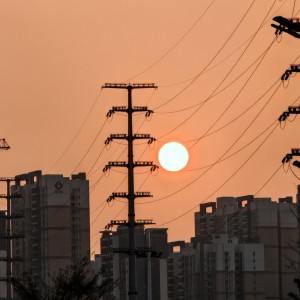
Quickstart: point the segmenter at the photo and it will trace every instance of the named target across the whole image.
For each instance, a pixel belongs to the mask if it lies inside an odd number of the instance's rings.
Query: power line
[[[199,206],[199,204],[200,204],[206,201],[211,197],[217,192],[234,177],[249,161],[258,151],[271,135],[275,130],[278,126],[278,123],[277,126],[273,128],[273,129],[269,134],[264,140],[248,158],[227,180],[202,201],[195,206],[176,217],[168,221],[161,224],[157,225],[157,227],[165,226],[165,225],[175,221],[181,218],[187,214],[191,212]]]
[[[259,103],[268,92],[280,81],[278,79],[277,81],[273,83],[271,87],[261,96],[253,103],[248,107],[241,113],[230,121],[224,125],[213,131],[209,133],[202,135],[201,137],[185,141],[186,142],[191,142],[196,140],[205,138],[218,132],[222,130],[236,121],[241,117],[252,109],[255,105]]]
[[[181,188],[170,194],[160,198],[154,201],[160,201],[170,197],[182,191],[193,184],[197,181],[209,171],[226,155],[237,143],[244,135],[254,123],[266,107],[272,99],[278,90],[280,86],[279,84],[278,86],[266,103],[264,105],[262,108],[254,118],[244,130],[235,141],[215,162],[215,163],[204,172],[189,183],[184,186]]]
[[[295,8],[296,0],[294,0],[293,6],[292,15],[291,17],[293,18]]]
[[[193,29],[199,22],[202,18],[207,12],[213,4],[215,1],[216,0],[212,0],[210,4],[208,6],[204,11],[197,19],[189,28],[177,42],[159,58],[155,61],[149,66],[135,75],[125,81],[126,82],[128,82],[134,79],[143,74],[149,70],[161,61],[175,49],[186,37]]]
[[[221,47],[213,57],[204,68],[201,72],[196,75],[195,78],[175,95],[165,102],[154,108],[154,110],[156,110],[166,105],[172,101],[188,89],[203,73],[210,65],[221,52],[230,40],[237,30],[246,17],[249,12],[254,4],[256,0],[253,0],[251,4],[244,15],[230,35],[222,45]]]
[[[163,112],[155,111],[155,114],[170,114],[182,112],[193,108],[198,106],[210,100],[223,92],[232,85],[236,82],[252,68],[265,54],[268,51],[269,47],[269,45],[267,49],[263,51],[263,53],[258,56],[246,69],[238,75],[228,84],[223,88],[217,92],[216,92],[212,95],[209,96],[204,100],[193,105],[180,109],[172,111],[165,111]]]
[[[280,165],[271,176],[261,187],[254,195],[255,196],[260,193],[263,188],[272,180],[281,168],[283,165],[284,164],[280,164]]]
[[[241,48],[251,39],[253,35],[247,39],[239,46],[225,57],[225,58],[218,62],[214,65],[202,73],[203,74],[213,69],[225,61],[229,58],[236,52]],[[189,78],[175,83],[167,84],[164,85],[160,84],[159,85],[160,88],[165,88],[173,86],[182,84],[191,80],[195,78],[197,76],[195,75]],[[264,26],[270,23],[268,22],[273,19],[271,18],[276,15],[276,14],[282,7],[287,1],[288,0],[285,0],[280,6],[272,15],[263,25],[259,30],[261,30],[263,26]],[[299,10],[296,15],[300,12],[300,10]]]
[[[94,109],[99,98],[101,94],[102,90],[101,88],[93,103],[90,109],[83,122],[77,131],[73,138],[69,144],[63,152],[52,166],[48,169],[47,173],[53,169],[61,160],[62,159],[73,144],[84,126],[86,123],[89,117]]]
[[[210,132],[212,128],[216,125],[229,109],[242,92],[250,81],[257,70],[261,64],[268,52],[268,51],[264,54],[264,55],[261,60],[250,75],[242,87],[233,99],[221,114],[215,121],[207,130],[204,134],[204,136]],[[195,141],[193,145],[190,147],[193,147],[199,142],[201,138],[199,138],[199,139]],[[271,48],[274,43],[276,39],[277,38],[275,38],[269,47],[268,50]]]
[[[247,148],[249,146],[254,142],[266,132],[276,123],[277,123],[278,120],[276,120],[265,129],[257,136],[245,145],[233,153],[225,157],[218,162],[219,163],[220,163],[234,156],[239,153],[243,150]],[[211,164],[202,167],[191,169],[186,170],[182,170],[182,172],[189,172],[198,170],[207,168],[215,164]]]
[[[72,172],[73,174],[76,170],[80,165],[86,157],[93,146],[97,140],[105,125],[107,121],[108,120],[105,120],[102,125],[100,129],[94,139],[89,147],[82,158],[76,166]]]
[[[258,29],[253,37],[238,59],[227,73],[220,83],[218,85],[202,105],[201,105],[195,110],[184,120],[178,125],[176,127],[169,131],[165,134],[159,137],[159,140],[167,135],[168,135],[176,130],[192,118],[214,94],[220,87],[228,77],[234,69],[245,53],[256,36],[260,27],[263,25],[261,23]],[[268,51],[272,46],[276,39],[274,39],[267,49],[258,65],[256,67],[246,82],[237,95],[229,105],[215,122],[209,128],[204,134],[208,133],[223,116],[230,107],[234,102],[245,87],[256,71],[260,65]],[[265,19],[266,19],[273,7],[276,2],[276,0],[275,0],[273,4],[269,10],[262,23],[263,23]],[[197,144],[197,140],[192,147]]]

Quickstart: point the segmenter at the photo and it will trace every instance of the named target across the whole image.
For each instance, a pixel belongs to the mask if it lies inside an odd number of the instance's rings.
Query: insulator
[[[109,196],[106,201],[109,203],[110,202],[115,199],[113,196]]]
[[[159,167],[155,165],[156,166],[152,166],[150,169],[151,173],[152,172],[156,171]]]
[[[152,110],[148,110],[145,115],[147,118],[151,116],[152,113],[153,115],[153,111]]]
[[[109,145],[109,143],[113,140],[111,138],[107,138],[104,143],[105,145]]]
[[[107,165],[103,168],[103,172],[104,172],[108,171],[111,167]]]
[[[113,110],[109,110],[109,111],[106,115],[107,118],[110,118],[114,113],[114,111]]]
[[[285,71],[285,72],[281,77],[282,82],[283,81],[288,80],[289,76],[290,77],[291,72],[292,71],[289,70]]]
[[[156,141],[156,139],[152,137],[148,140],[148,143],[149,145]]]
[[[291,154],[287,154],[282,160],[282,163],[287,163],[292,159],[292,155]]]
[[[279,118],[278,120],[281,122],[286,120],[289,115],[289,113],[288,112],[284,112]]]

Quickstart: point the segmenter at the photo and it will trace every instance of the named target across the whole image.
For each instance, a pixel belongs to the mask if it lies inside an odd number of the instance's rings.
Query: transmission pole
[[[128,117],[128,134],[113,134],[106,140],[105,144],[107,144],[114,139],[123,139],[128,141],[128,162],[109,162],[103,170],[104,172],[108,170],[112,167],[126,167],[128,170],[128,193],[113,193],[109,200],[117,197],[128,198],[128,221],[112,221],[109,226],[118,225],[128,225],[129,238],[128,249],[121,251],[127,253],[129,257],[129,292],[128,290],[129,300],[137,300],[136,267],[136,257],[137,251],[135,241],[135,227],[138,225],[148,225],[153,224],[151,220],[135,220],[135,198],[140,197],[151,197],[150,193],[146,192],[139,192],[135,193],[134,188],[134,167],[142,167],[149,166],[152,170],[157,167],[151,162],[134,161],[133,156],[133,141],[137,139],[148,139],[150,144],[154,139],[148,134],[133,134],[133,125],[132,121],[134,112],[145,112],[147,116],[153,112],[146,107],[132,106],[132,89],[139,89],[158,88],[153,84],[129,84],[107,83],[102,88],[122,89],[126,89],[128,94],[128,106],[114,107],[108,112],[107,117],[111,116],[115,112],[120,112],[127,113]]]

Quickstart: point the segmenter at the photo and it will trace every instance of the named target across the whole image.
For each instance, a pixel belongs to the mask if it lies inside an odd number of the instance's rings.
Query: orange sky
[[[300,58],[295,61],[300,52],[300,41],[284,33],[280,42],[275,42],[244,89],[238,94],[257,64],[244,74],[239,76],[270,46],[274,38],[274,29],[270,26],[273,15],[292,16],[294,0],[278,1],[255,1],[245,19],[212,64],[208,64],[231,34],[253,1],[215,0],[207,12],[173,50],[169,51],[185,34],[201,15],[212,1],[186,1],[140,1],[136,0],[122,1],[48,1],[18,0],[0,2],[0,67],[1,138],[6,138],[12,149],[1,153],[1,176],[11,176],[40,169],[46,172],[68,175],[74,171],[88,172],[102,149],[104,142],[109,133],[126,133],[126,117],[115,115],[110,123],[106,123],[91,150],[78,168],[74,170],[90,146],[105,120],[106,112],[113,106],[127,104],[126,91],[104,89],[101,93],[94,109],[75,141],[57,165],[50,169],[66,148],[80,127],[105,82],[123,82],[131,78],[131,82],[154,82],[159,87],[154,93],[149,90],[133,92],[134,105],[147,105],[152,109],[181,93],[166,105],[156,110],[150,122],[144,122],[144,116],[135,117],[135,129],[159,138],[154,147],[145,151],[145,145],[136,145],[135,158],[157,162],[158,148],[166,141],[180,141],[190,150],[190,161],[184,172],[172,173],[160,169],[155,177],[145,173],[136,175],[136,190],[143,184],[141,191],[152,191],[153,201],[175,193],[171,197],[149,204],[137,205],[136,218],[153,218],[158,225],[165,223],[204,201],[214,201],[217,196],[240,196],[246,194],[255,194],[279,166],[282,158],[293,147],[300,147],[300,140],[298,136],[299,119],[292,123],[288,122],[283,131],[278,127],[261,148],[233,178],[221,188],[224,182],[248,159],[267,135],[265,134],[244,150],[212,168],[203,176],[199,177],[206,169],[190,171],[213,163],[230,147],[266,104],[274,89],[251,109],[247,109],[279,79],[292,62],[300,63]],[[275,121],[300,94],[299,75],[291,79],[287,88],[280,86],[277,92],[249,129],[229,153],[233,153],[248,143]],[[120,155],[125,147],[114,142],[109,150],[104,150],[89,179],[91,187],[99,180],[91,196],[91,211],[95,209],[114,191],[126,191],[126,181],[119,187],[126,174],[111,171],[108,177],[101,177],[103,167],[108,160],[126,159],[126,155]],[[280,171],[257,196],[277,198],[296,194],[296,186],[299,182],[291,172]],[[164,225],[169,228],[169,240],[188,239],[194,234],[193,212],[191,212],[174,222]],[[173,112],[205,101],[218,86],[243,52],[273,4],[265,25],[254,38],[249,47],[218,91],[240,76],[234,83],[218,95],[205,103],[189,120],[184,122],[198,107],[180,112]],[[91,227],[92,245],[97,241],[95,234],[120,212],[125,204],[115,201],[111,207],[106,207]],[[202,136],[219,117],[236,96],[236,99],[212,131],[225,125],[244,111],[248,110],[234,123],[222,130],[200,141],[194,146],[188,141]],[[212,69],[202,75],[183,91],[192,80],[177,84],[198,74],[207,67]],[[167,55],[147,71],[143,71],[168,52]],[[90,216],[93,223],[102,207]],[[126,218],[126,209],[117,218]],[[299,3],[294,10],[294,14],[300,10]],[[147,171],[138,168],[137,172]],[[0,205],[4,209],[4,200]],[[98,244],[93,250],[98,251]]]

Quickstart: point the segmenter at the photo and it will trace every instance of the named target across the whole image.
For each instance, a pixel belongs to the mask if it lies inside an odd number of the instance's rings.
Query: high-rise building
[[[191,243],[187,243],[184,241],[176,241],[168,243],[169,250],[168,257],[168,300],[186,300],[199,299],[199,293],[198,289],[200,280],[199,278],[200,268],[200,253],[199,248]]]
[[[26,178],[26,183],[22,185],[17,179],[15,184],[12,188],[12,192],[18,194],[21,198],[12,199],[12,214],[22,214],[24,218],[15,220],[12,225],[12,233],[16,235],[24,235],[24,239],[19,239],[13,240],[13,257],[22,257],[22,261],[17,261],[13,263],[13,276],[17,278],[22,276],[24,272],[30,272],[38,283],[47,282],[49,278],[48,274],[52,274],[67,265],[71,265],[84,257],[89,257],[90,245],[89,208],[89,185],[85,173],[80,173],[69,178],[62,175],[43,175],[41,171],[37,171],[16,176],[16,179],[21,178]]]
[[[167,299],[167,228],[152,228],[146,229],[141,225],[135,227],[136,253],[137,291],[139,300],[154,299],[159,300],[163,300]],[[125,252],[128,251],[128,226],[119,226],[116,231],[107,230],[102,232],[102,236],[100,242],[101,254],[96,257],[96,262],[99,262],[99,266],[105,270],[101,279],[119,281],[119,285],[114,289],[112,293],[103,297],[104,300],[109,300],[113,299],[120,300],[128,300],[128,286],[129,282],[128,271],[128,254]]]
[[[212,242],[204,245],[204,250],[203,254],[204,260],[204,267],[202,273],[204,284],[204,299],[228,299],[232,300],[239,299],[255,299],[262,300],[266,299],[265,294],[265,266],[264,245],[260,244],[238,243],[238,237],[228,238],[228,234],[214,235]]]
[[[5,211],[0,211],[0,279],[4,280],[0,280],[0,299],[2,298],[6,298],[6,287],[7,289],[6,281],[3,279],[6,279],[6,257],[7,257],[6,253],[7,239],[3,238],[7,235],[6,228],[6,217],[5,219],[6,214]]]
[[[284,299],[288,293],[295,290],[294,279],[298,275],[295,269],[291,267],[291,262],[298,262],[299,255],[293,246],[298,237],[296,210],[291,197],[281,198],[277,203],[268,198],[257,198],[253,196],[237,197],[218,197],[216,202],[201,204],[200,211],[195,213],[195,227],[196,237],[192,240],[200,245],[200,281],[201,299],[223,299],[225,291],[227,296],[233,295],[239,299],[253,299],[254,294],[259,299]],[[230,260],[231,273],[225,274],[219,263],[225,259]],[[216,287],[224,286],[224,275],[228,276],[228,289],[223,291]],[[215,258],[215,269],[207,267]],[[226,233],[226,239],[215,239],[219,236]],[[261,261],[257,266],[258,256]],[[264,282],[263,287],[258,284]],[[222,294],[221,298],[216,297]]]

